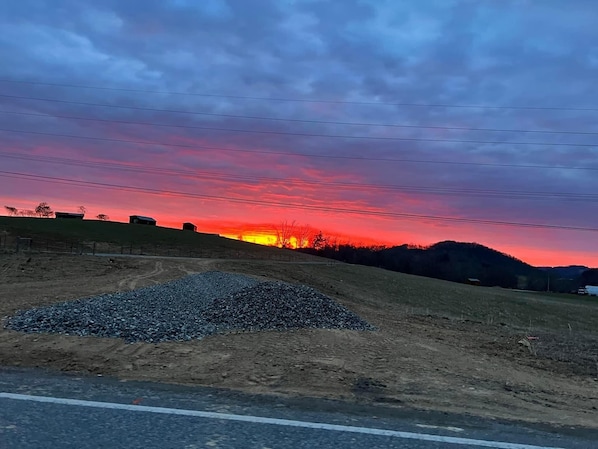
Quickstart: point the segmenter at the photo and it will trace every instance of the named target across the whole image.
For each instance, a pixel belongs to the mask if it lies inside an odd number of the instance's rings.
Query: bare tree
[[[37,215],[35,211],[33,210],[18,210],[18,214],[21,216],[26,217],[34,217]]]
[[[296,248],[304,248],[310,245],[310,238],[312,231],[311,227],[308,225],[303,225],[295,227]]]
[[[332,236],[327,238],[327,242],[326,247],[335,251],[338,251],[340,244],[338,236]]]
[[[295,228],[295,221],[289,223],[285,220],[286,221],[281,222],[276,229],[276,246],[283,248],[290,248],[292,245],[291,239],[293,236]]]
[[[99,214],[95,217],[99,220],[103,221],[107,221],[109,220],[109,216],[105,214]]]
[[[35,212],[36,214],[41,217],[48,218],[52,216],[53,212],[53,211],[49,205],[49,204],[45,202],[42,202],[36,207]]]
[[[87,211],[87,208],[84,206],[82,205],[78,207],[79,212],[84,215]]]
[[[4,206],[6,210],[10,216],[16,216],[18,213],[19,212],[17,208],[9,206]]]

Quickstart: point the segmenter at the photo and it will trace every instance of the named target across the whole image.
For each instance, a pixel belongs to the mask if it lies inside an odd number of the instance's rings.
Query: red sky
[[[271,245],[276,244],[276,230],[280,228],[282,222],[295,223],[297,227],[309,226],[312,234],[319,231],[340,243],[350,243],[358,245],[382,245],[391,246],[405,243],[427,245],[443,240],[470,241],[480,243],[509,254],[535,266],[549,266],[579,264],[598,267],[598,259],[595,251],[571,250],[558,243],[560,233],[567,235],[569,231],[539,230],[535,229],[522,234],[517,228],[502,226],[481,227],[467,224],[454,226],[422,220],[401,220],[348,214],[326,213],[280,208],[266,208],[243,205],[227,206],[226,219],[219,211],[218,203],[193,199],[141,194],[129,194],[112,191],[95,191],[83,188],[76,195],[81,201],[57,200],[54,195],[45,195],[42,189],[27,200],[15,197],[0,197],[3,203],[26,209],[33,209],[40,200],[47,200],[55,211],[76,211],[79,205],[84,205],[88,209],[86,217],[91,218],[100,213],[108,214],[112,221],[127,222],[130,214],[148,215],[158,220],[160,226],[179,228],[185,220],[197,224],[199,232],[213,233],[250,242]],[[550,248],[546,248],[547,241],[552,243]]]
[[[245,1],[150,2],[141,9],[135,2],[18,2],[0,11],[3,35],[0,47],[0,204],[28,210],[45,200],[58,211],[73,211],[83,204],[91,217],[103,213],[120,222],[132,214],[153,216],[160,225],[176,227],[190,220],[201,230],[263,243],[272,242],[276,227],[285,220],[355,244],[431,244],[445,240],[481,243],[535,265],[581,264],[598,268],[598,95],[595,85],[598,10],[581,1],[570,7],[538,2],[519,9],[510,2],[436,2],[405,2],[263,2],[258,15]]]

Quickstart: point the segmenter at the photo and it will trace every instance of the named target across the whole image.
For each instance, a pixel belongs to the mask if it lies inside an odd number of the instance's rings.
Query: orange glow
[[[61,201],[46,197],[40,199],[48,201],[55,211],[75,211],[81,203],[89,209],[85,219],[92,219],[100,213],[109,215],[111,221],[128,222],[128,215],[138,214],[150,216],[156,219],[159,226],[181,229],[183,222],[190,221],[197,225],[198,232],[218,234],[225,237],[268,246],[277,245],[276,231],[282,221],[292,222],[295,216],[298,226],[309,226],[309,240],[320,230],[334,244],[349,244],[357,246],[392,246],[405,244],[428,245],[444,240],[478,243],[513,256],[527,263],[538,266],[583,265],[598,268],[598,254],[582,246],[572,247],[569,242],[561,242],[561,236],[567,237],[571,234],[555,234],[555,231],[543,229],[524,230],[502,227],[487,227],[464,223],[456,224],[425,220],[388,219],[374,216],[366,217],[353,214],[300,211],[278,207],[257,207],[253,205],[229,205],[201,200],[193,200],[171,196],[154,196],[132,193],[110,192],[108,206],[105,193],[92,190],[87,196],[87,201],[73,200]],[[31,198],[1,197],[1,203],[23,209],[34,209],[40,198],[38,194]],[[291,246],[296,246],[297,234],[291,237]],[[588,233],[580,235],[584,238],[594,237]]]
[[[221,234],[222,236],[227,238],[239,240],[262,245],[267,246],[272,246],[276,244],[276,235],[244,233],[246,234],[229,235],[231,234]]]

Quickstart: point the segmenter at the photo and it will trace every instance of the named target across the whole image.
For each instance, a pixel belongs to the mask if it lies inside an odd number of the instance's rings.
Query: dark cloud
[[[303,1],[185,0],[136,2],[63,0],[52,2],[25,0],[0,4],[0,79],[115,88],[120,90],[0,82],[0,94],[57,100],[45,101],[0,97],[0,110],[47,116],[2,114],[2,128],[28,133],[2,132],[4,153],[85,159],[101,163],[115,162],[173,169],[211,170],[228,175],[230,192],[243,192],[236,176],[265,198],[287,196],[309,203],[325,198],[331,204],[350,204],[393,212],[419,213],[594,227],[598,216],[592,194],[598,190],[598,163],[596,111],[567,108],[593,108],[598,102],[595,80],[598,63],[597,33],[598,11],[590,2],[534,2],[522,0],[487,2],[449,0],[400,3],[391,0],[327,2]],[[122,178],[109,170],[0,158],[3,167],[15,171],[99,180]],[[160,184],[225,195],[226,185],[197,177],[194,181],[161,177]],[[298,178],[303,182],[287,188],[261,182],[258,177]],[[522,169],[508,165],[585,166],[593,170]],[[322,185],[328,180],[369,185],[359,191]],[[154,143],[143,144],[30,134],[34,132]],[[234,96],[331,100],[337,103],[245,99]],[[503,165],[497,167],[434,163],[444,161]],[[346,123],[385,123],[410,127],[359,126]],[[242,116],[284,118],[303,121],[259,120]],[[124,182],[144,183],[143,176],[129,175]],[[371,188],[375,184],[400,186],[408,190]],[[571,232],[566,238],[576,245],[583,240]],[[521,193],[546,193],[542,198],[523,197]],[[481,196],[482,191],[504,192],[502,196]],[[177,127],[117,123],[133,121]],[[444,128],[496,129],[513,131],[458,130]],[[98,121],[67,119],[62,116],[102,119]],[[305,181],[320,183],[317,191],[305,185]],[[304,154],[333,156],[329,158],[300,157]],[[487,105],[495,108],[453,107]],[[329,139],[316,134],[344,136]],[[380,101],[388,105],[362,104]]]

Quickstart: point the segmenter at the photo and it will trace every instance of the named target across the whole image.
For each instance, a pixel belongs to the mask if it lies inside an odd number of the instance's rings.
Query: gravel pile
[[[6,327],[14,330],[33,333],[45,332],[72,335],[122,338],[128,342],[143,341],[147,342],[180,341],[202,338],[209,335],[235,330],[255,330],[305,328],[326,328],[362,330],[372,330],[371,326],[357,316],[328,297],[308,287],[277,282],[261,282],[246,276],[215,271],[187,276],[180,280],[127,292],[122,292],[55,304],[51,306],[22,311],[7,319]]]
[[[353,313],[333,300],[314,289],[304,285],[293,285],[281,282],[265,282],[237,292],[226,297],[215,299],[203,314],[206,321],[224,329],[255,330],[309,328],[345,329],[360,330],[372,330],[373,327]]]

